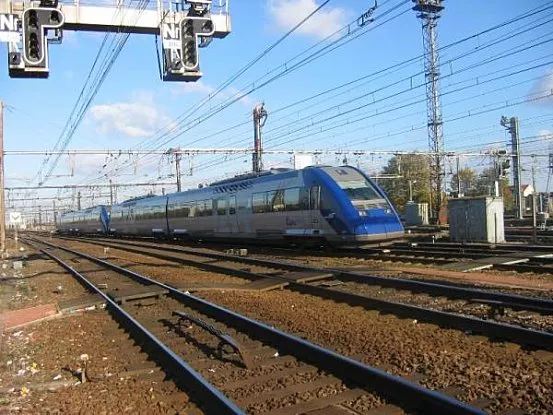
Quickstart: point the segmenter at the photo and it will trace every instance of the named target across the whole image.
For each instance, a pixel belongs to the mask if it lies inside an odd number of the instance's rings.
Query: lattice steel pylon
[[[413,8],[422,22],[426,85],[427,105],[427,121],[430,152],[434,154],[430,159],[431,181],[431,198],[432,210],[437,222],[439,222],[439,214],[442,204],[442,196],[444,192],[444,156],[443,123],[441,111],[441,106],[439,82],[439,59],[437,41],[437,22],[443,9],[442,0],[412,0],[416,4]]]

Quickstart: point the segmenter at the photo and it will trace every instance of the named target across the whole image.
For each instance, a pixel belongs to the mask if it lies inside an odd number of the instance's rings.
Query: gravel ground
[[[517,311],[509,309],[505,310],[504,314],[493,313],[493,308],[488,305],[468,302],[464,300],[454,300],[443,297],[430,296],[426,294],[413,293],[409,291],[403,290],[388,289],[376,286],[353,282],[346,282],[343,284],[332,287],[332,289],[406,304],[410,304],[441,311],[473,316],[482,319],[503,322],[537,330],[553,332],[553,316],[549,315],[542,315],[525,311]]]
[[[167,344],[178,354],[190,363],[190,365],[212,381],[218,386],[225,389],[226,382],[219,378],[218,373],[232,371],[227,376],[233,377],[233,372],[237,373],[236,378],[242,381],[257,375],[260,369],[265,375],[271,371],[276,373],[280,372],[280,365],[276,364],[276,358],[273,366],[246,371],[240,366],[227,362],[221,362],[212,352],[217,349],[219,339],[192,325],[187,326],[183,335],[177,335],[163,324],[153,322],[176,323],[176,319],[171,315],[175,309],[196,315],[174,299],[168,298],[161,298],[153,305],[146,307],[127,306],[127,310],[140,322],[148,322],[148,328],[154,328],[160,339]],[[304,391],[295,393],[286,393],[282,396],[278,396],[284,388],[308,387],[312,383],[320,381],[327,376],[317,370],[305,372],[305,365],[302,365],[296,373],[264,383],[250,383],[241,388],[226,391],[231,399],[245,408],[247,413],[259,414],[293,404],[304,402],[315,398],[335,394],[347,388],[337,379],[332,386],[313,387]],[[86,270],[86,276],[97,282],[104,280],[109,288],[126,285],[122,280],[130,280],[90,263],[86,260],[79,259],[73,266],[79,271]],[[230,334],[241,344],[251,349],[252,340],[243,333],[235,331],[205,316],[199,316],[202,320]],[[358,408],[364,412],[383,403],[378,397],[368,393],[363,398],[351,403],[352,407]],[[118,259],[129,265],[129,257]],[[170,273],[174,283],[177,270]],[[62,257],[71,259],[72,255],[63,253]],[[146,263],[143,256],[137,259],[142,264]],[[164,269],[158,265],[156,269],[158,273]],[[181,273],[189,273],[191,269],[183,269]],[[205,359],[209,359],[209,365],[205,366]],[[165,280],[167,276],[165,272],[161,278]],[[115,255],[118,251],[114,250],[109,253]],[[271,356],[277,351],[273,349]],[[200,360],[200,368],[196,367]]]
[[[200,270],[195,267],[183,265],[155,258],[110,248],[108,252],[104,254],[104,248],[100,246],[81,242],[73,242],[69,245],[73,248],[90,254],[145,275],[159,274],[160,271],[159,266],[163,267],[163,282],[177,286],[182,286],[188,283],[215,284],[231,284],[242,285],[249,282],[244,279]],[[61,241],[60,244],[68,246],[67,241]]]
[[[108,314],[103,311],[77,314],[31,325],[3,333],[0,326],[0,413],[99,413],[152,413],[169,414],[186,413],[189,398],[171,382],[163,381],[160,377],[144,378],[139,377],[121,378],[118,375],[135,367],[137,363],[143,363],[147,358],[120,329]],[[31,249],[20,252],[11,252],[14,256],[27,255],[20,270],[13,269],[11,260],[6,260],[0,279],[0,312],[36,306],[79,297],[89,293],[84,288],[52,261],[42,257]],[[81,384],[75,372],[82,367],[80,356],[87,353],[89,360],[87,372],[91,381]],[[57,387],[56,391],[48,391],[47,383],[50,389]],[[60,387],[61,382],[70,387]]]
[[[0,412],[5,409],[10,413],[138,413],[178,413],[187,407],[187,399],[172,382],[137,378],[123,379],[118,376],[133,364],[145,360],[145,356],[133,344],[104,311],[98,311],[40,323],[26,328],[2,335],[2,345],[0,373],[0,390],[5,390],[0,396]],[[72,386],[52,392],[37,390],[37,383],[68,381]],[[81,359],[82,354],[87,354],[89,360],[87,373],[91,381],[81,384],[75,372],[83,366]],[[176,400],[170,396],[177,393],[180,398]]]
[[[26,308],[44,304],[51,304],[89,293],[72,277],[68,274],[55,263],[25,244],[20,244],[25,250],[12,252],[12,258],[2,261],[2,271],[0,275],[0,311]],[[14,260],[22,263],[22,269],[13,269]]]
[[[521,273],[509,271],[501,271],[485,270],[485,274],[473,272],[469,273],[451,272],[445,272],[445,270],[438,270],[434,267],[412,263],[407,270],[405,264],[347,257],[339,258],[328,256],[310,256],[309,254],[298,256],[256,254],[250,256],[254,258],[271,259],[277,259],[306,265],[330,268],[353,270],[386,277],[397,277],[442,283],[451,283],[514,294],[549,298],[553,298],[553,289],[544,288],[553,285],[553,274],[543,274]],[[495,283],[488,282],[490,275]]]
[[[247,292],[203,293],[202,297],[290,332],[301,332],[312,341],[347,355],[365,355],[364,362],[372,365],[389,367],[392,372],[401,375],[417,372],[425,375],[422,384],[435,390],[455,385],[465,390],[459,398],[468,402],[478,398],[489,398],[492,402],[491,413],[499,413],[508,408],[521,408],[533,414],[550,414],[553,409],[553,356],[523,350],[514,344],[490,343],[487,339],[469,336],[455,330],[445,330],[433,325],[416,323],[412,320],[401,319],[319,299],[314,297],[287,291],[258,293]]]
[[[553,331],[553,316],[540,315],[536,313],[520,312],[508,309],[503,315],[493,314],[490,306],[480,304],[468,303],[463,300],[457,301],[441,297],[433,297],[402,290],[386,289],[377,286],[350,282],[333,288],[335,289],[388,300],[417,305],[439,310],[473,316],[486,319],[491,318],[497,321],[511,323],[538,330]],[[178,286],[187,282],[216,282],[245,283],[244,279],[229,277],[221,277],[216,274],[200,271],[190,271],[195,268],[187,267],[183,270],[181,266],[162,260],[153,259],[153,264],[147,264],[142,255],[128,253],[120,250],[112,250],[118,257],[123,256],[139,263],[138,265],[114,257],[110,259],[120,265],[125,266],[147,275],[156,271],[151,267],[163,265],[176,269],[172,272],[163,275],[163,280]],[[80,242],[79,249],[89,249],[97,255],[102,254],[104,248]],[[322,266],[336,269],[338,260],[334,258],[326,258]],[[523,295],[534,291],[526,290],[512,290],[502,289],[501,291]],[[197,279],[190,280],[191,274],[199,273]],[[205,274],[206,281],[202,280]],[[218,264],[224,264],[220,260]],[[310,258],[304,261],[309,262]]]
[[[434,389],[457,386],[464,392],[458,397],[468,402],[478,398],[488,398],[493,402],[489,409],[494,413],[500,413],[509,408],[521,408],[532,414],[547,414],[553,412],[553,360],[549,354],[524,350],[513,344],[491,343],[486,339],[475,336],[468,336],[456,330],[445,330],[429,324],[420,324],[414,321],[385,315],[284,290],[275,292],[211,292],[201,294],[205,298],[290,332],[303,333],[306,338],[323,346],[332,348],[343,354],[362,357],[365,363],[386,368],[395,374],[406,375],[416,372],[423,375],[422,384]],[[204,275],[214,280],[229,282],[228,278],[244,282],[233,277],[223,277],[182,266],[171,268],[173,272],[167,273],[167,262],[133,254],[112,250],[109,256],[118,256],[118,262],[138,262],[134,269],[162,280],[169,278],[179,281],[202,281]]]

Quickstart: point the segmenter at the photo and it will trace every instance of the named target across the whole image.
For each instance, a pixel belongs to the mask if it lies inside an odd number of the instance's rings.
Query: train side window
[[[197,202],[190,202],[189,205],[189,217],[194,217],[198,216],[198,206]]]
[[[290,188],[284,190],[284,202],[286,211],[293,211],[300,210],[300,188]]]
[[[236,196],[230,196],[229,199],[229,213],[230,215],[234,215],[236,213],[236,209],[237,203]]]
[[[217,215],[226,215],[226,199],[222,199],[217,199],[216,202],[216,207]]]
[[[266,203],[267,198],[267,194],[264,192],[260,192],[262,193],[253,193],[252,198],[252,212],[255,213],[263,213]]]
[[[182,215],[182,217],[189,217],[191,212],[191,207],[189,203],[185,203],[187,204],[183,204],[181,209]]]
[[[299,206],[299,210],[308,210],[309,208],[309,189],[301,187],[300,190]]]
[[[276,212],[283,211],[285,210],[284,197],[284,190],[282,189],[278,189],[280,190],[277,190],[272,199],[272,210]]]
[[[263,211],[266,212],[272,212],[273,210],[273,202],[275,198],[276,194],[276,191],[268,191],[267,193],[267,197],[265,205]]]
[[[311,186],[310,193],[310,209],[312,210],[316,210],[320,209],[320,186]]]
[[[206,213],[206,209],[207,207],[204,200],[199,200],[201,201],[197,201],[197,216],[200,217],[207,216]]]
[[[180,202],[182,203],[176,203],[172,205],[169,206],[168,212],[168,216],[171,217],[180,218],[185,217],[189,217],[190,211],[190,206],[188,203],[184,203]]]
[[[155,214],[155,218],[158,219],[164,219],[165,215],[166,212],[164,211],[166,210],[165,205],[159,205]]]
[[[204,216],[212,216],[213,214],[213,200],[209,199],[208,200],[204,200]]]

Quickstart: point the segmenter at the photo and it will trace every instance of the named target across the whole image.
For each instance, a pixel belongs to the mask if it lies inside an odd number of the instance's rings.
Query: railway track
[[[475,269],[492,269],[504,271],[529,272],[540,274],[553,273],[553,246],[543,245],[530,245],[498,244],[494,245],[480,244],[427,243],[398,243],[382,249],[365,249],[361,252],[345,252],[346,256],[384,261],[411,263],[418,263],[451,267],[455,267],[455,263],[462,262],[469,268],[473,265]]]
[[[458,401],[444,394],[424,388],[403,378],[392,375],[263,324],[176,289],[171,286],[87,254],[45,241],[27,241],[73,274],[80,282],[103,299],[109,312],[171,377],[190,395],[198,399],[199,406],[207,413],[245,413],[295,414],[318,410],[322,413],[355,413],[381,413],[399,408],[385,402],[391,402],[409,412],[469,414],[484,413],[480,409]],[[37,243],[48,247],[38,248]]]
[[[107,247],[111,247],[224,274],[236,276],[252,280],[255,288],[278,288],[282,287],[303,293],[397,315],[403,317],[429,322],[443,327],[454,328],[468,333],[481,334],[494,339],[502,339],[547,350],[553,350],[553,300],[522,296],[455,286],[430,283],[415,280],[368,275],[361,272],[307,266],[288,262],[243,257],[205,250],[129,241],[119,242],[108,239],[96,239],[68,238]]]

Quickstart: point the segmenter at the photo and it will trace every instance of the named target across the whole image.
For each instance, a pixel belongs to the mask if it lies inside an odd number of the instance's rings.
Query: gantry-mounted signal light
[[[62,33],[59,29],[63,26],[65,17],[61,11],[53,7],[33,7],[24,10],[22,16],[22,51],[10,51],[8,56],[9,72],[10,77],[29,78],[47,78],[49,74],[48,53],[48,30],[56,30],[53,40],[61,38]]]
[[[186,16],[176,25],[172,28],[173,32],[168,32],[164,34],[164,38],[173,35],[173,42],[165,42],[164,55],[164,80],[195,81],[201,78],[202,74],[200,70],[199,59],[199,48],[208,45],[215,31],[215,27],[208,10],[198,13],[191,8]]]
[[[180,4],[186,5],[182,10],[165,10],[164,2],[158,2],[157,8],[148,8],[140,12],[138,17],[134,7],[127,6],[93,5],[85,4],[80,0],[62,3],[57,0],[25,0],[23,9],[14,9],[7,12],[0,2],[0,42],[8,43],[8,66],[10,77],[40,77],[44,78],[48,76],[48,43],[61,43],[63,30],[161,35],[163,64],[162,80],[167,81],[196,81],[201,75],[199,68],[199,49],[208,45],[213,38],[224,39],[231,31],[231,23],[229,11],[229,0],[180,0]],[[181,36],[181,23],[187,23],[187,34]]]
[[[168,81],[196,81],[202,76],[199,63],[199,48],[209,45],[216,31],[215,25],[211,15],[211,0],[185,0],[190,5],[185,14],[179,22],[175,24],[169,23],[164,24],[162,35],[163,36],[164,56],[164,67],[163,80]]]

